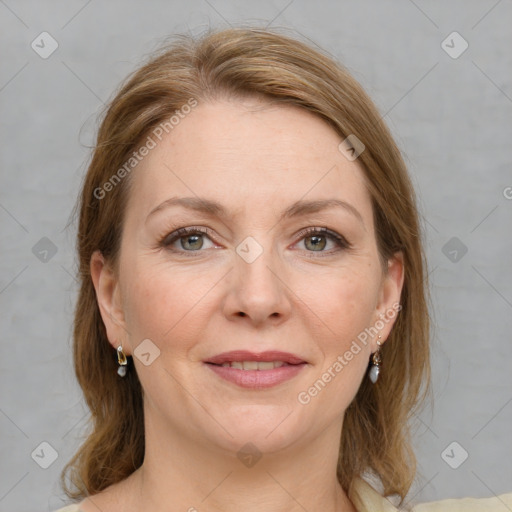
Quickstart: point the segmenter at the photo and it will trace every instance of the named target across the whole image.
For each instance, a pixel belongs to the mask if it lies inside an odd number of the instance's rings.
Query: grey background
[[[512,219],[511,122],[512,6],[510,0],[454,1],[330,1],[280,0],[242,3],[228,0],[132,1],[24,1],[0,0],[0,45],[1,158],[0,221],[1,225],[0,316],[2,322],[0,419],[1,439],[0,512],[53,510],[65,504],[58,483],[58,474],[77,446],[88,416],[72,372],[70,347],[72,314],[76,293],[73,226],[66,227],[87,163],[99,112],[118,84],[165,36],[177,32],[199,33],[207,27],[223,27],[240,22],[290,28],[313,40],[347,66],[375,100],[406,156],[421,203],[434,307],[433,360],[434,406],[417,417],[415,442],[420,472],[409,497],[413,502],[465,496],[483,497],[512,491],[512,342],[511,224]],[[48,59],[42,59],[30,46],[42,31],[48,31],[60,46]],[[451,58],[440,45],[451,32],[458,31],[470,46],[459,58]],[[46,440],[59,454],[47,470],[35,463],[50,462],[50,450],[37,448]],[[452,52],[461,49],[460,42],[448,40]],[[470,456],[456,469],[451,468],[461,462],[466,451]]]

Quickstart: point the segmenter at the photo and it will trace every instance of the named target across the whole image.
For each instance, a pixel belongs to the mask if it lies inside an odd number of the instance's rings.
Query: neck
[[[336,469],[341,428],[341,421],[331,425],[323,431],[321,436],[303,446],[293,446],[272,454],[264,453],[258,461],[256,449],[246,457],[238,458],[237,453],[215,447],[210,443],[202,444],[183,433],[173,433],[169,431],[169,425],[154,420],[146,422],[146,444],[144,464],[129,478],[132,510],[168,511],[169,509],[196,512],[203,510],[229,512],[239,511],[242,506],[245,512],[261,511],[272,512],[302,512],[306,510],[322,510],[326,512],[355,512],[355,509],[337,480]]]

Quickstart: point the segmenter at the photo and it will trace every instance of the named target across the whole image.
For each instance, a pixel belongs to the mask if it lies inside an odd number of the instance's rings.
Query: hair
[[[257,96],[272,102],[304,109],[323,119],[344,139],[354,133],[366,148],[358,157],[372,202],[377,244],[382,263],[401,250],[404,263],[404,281],[401,297],[401,308],[388,340],[381,349],[384,370],[375,386],[364,379],[354,399],[345,412],[336,476],[346,492],[355,477],[370,473],[380,478],[385,495],[398,494],[403,500],[414,479],[416,463],[411,446],[410,420],[430,390],[429,325],[426,268],[414,191],[402,156],[378,111],[359,83],[342,66],[321,50],[274,30],[251,28],[234,28],[220,31],[209,31],[199,37],[179,35],[150,57],[144,65],[128,76],[105,111],[76,209],[79,214],[77,244],[80,286],[74,321],[73,353],[75,372],[90,411],[90,433],[61,473],[61,483],[68,497],[78,500],[97,493],[127,477],[143,464],[144,450],[143,390],[135,371],[129,371],[124,379],[118,378],[116,352],[108,341],[100,313],[90,271],[91,256],[97,249],[116,268],[130,181],[130,175],[109,187],[108,199],[102,200],[100,190],[131,157],[152,130],[169,119],[192,99],[200,103],[227,97]]]

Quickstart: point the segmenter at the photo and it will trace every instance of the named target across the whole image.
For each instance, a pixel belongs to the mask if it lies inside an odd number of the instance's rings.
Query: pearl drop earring
[[[372,354],[371,359],[371,364],[369,372],[369,378],[374,385],[378,379],[380,372],[380,365],[382,361],[380,350],[382,344],[381,340],[381,336],[379,334],[377,342],[378,347],[375,353]]]
[[[127,358],[122,349],[122,345],[120,345],[117,349],[117,354],[119,366],[117,372],[119,376],[123,377],[126,375],[127,367]]]

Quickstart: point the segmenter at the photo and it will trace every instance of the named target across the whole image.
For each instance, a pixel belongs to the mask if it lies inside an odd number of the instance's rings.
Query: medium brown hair
[[[125,208],[131,181],[128,176],[109,188],[108,197],[99,198],[98,190],[121,168],[151,131],[192,99],[201,102],[213,100],[221,95],[266,97],[269,101],[296,106],[319,116],[343,138],[353,134],[367,147],[357,159],[364,172],[373,207],[377,243],[382,263],[401,250],[404,260],[404,283],[401,296],[402,309],[382,350],[383,370],[377,384],[373,385],[365,377],[355,398],[345,413],[337,471],[339,481],[346,492],[355,477],[370,471],[381,479],[385,495],[397,494],[404,498],[415,475],[415,458],[411,449],[409,420],[429,388],[429,326],[425,264],[414,192],[401,154],[377,110],[362,88],[344,68],[328,56],[295,39],[274,31],[252,28],[236,28],[220,31],[211,31],[201,37],[179,36],[128,77],[106,110],[77,206],[79,212],[78,245],[80,288],[74,323],[74,364],[77,377],[91,412],[91,432],[60,476],[67,496],[77,500],[95,494],[127,477],[144,463],[143,391],[135,370],[129,371],[124,379],[118,378],[116,353],[108,341],[100,313],[90,272],[91,255],[98,249],[115,268],[118,257]]]

